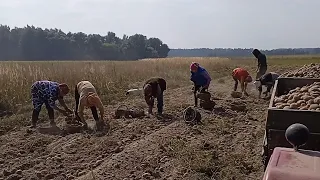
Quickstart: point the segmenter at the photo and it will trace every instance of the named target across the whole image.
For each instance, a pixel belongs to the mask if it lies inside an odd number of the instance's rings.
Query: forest
[[[169,50],[168,45],[163,43],[159,38],[154,37],[148,38],[141,34],[135,34],[131,36],[124,35],[122,38],[117,37],[115,33],[108,31],[106,35],[92,34],[86,34],[82,32],[73,33],[71,32],[66,33],[59,29],[44,29],[37,27],[27,25],[26,27],[20,28],[16,27],[14,28],[4,25],[0,25],[0,60],[134,60],[146,58],[162,58],[167,57]]]
[[[114,33],[109,31],[106,35],[94,34],[86,34],[82,32],[78,32],[74,33],[70,32],[66,33],[61,30],[56,28],[52,29],[45,29],[28,25],[22,28],[17,27],[11,28],[6,25],[0,25],[0,60],[20,60],[24,61],[55,60],[135,60],[149,58],[182,57],[239,57],[252,56],[251,52],[254,48],[216,48],[212,49],[208,48],[182,49],[170,49],[168,45],[164,43],[157,37],[147,37],[141,34],[136,34],[129,36],[125,35],[121,38]],[[309,55],[320,54],[320,48],[280,48],[282,49],[260,50],[267,55]]]

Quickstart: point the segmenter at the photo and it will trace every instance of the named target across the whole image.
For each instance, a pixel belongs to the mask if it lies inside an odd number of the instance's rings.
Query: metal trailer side
[[[319,151],[320,149],[320,112],[308,110],[280,109],[275,109],[273,106],[274,97],[286,94],[292,89],[314,83],[315,82],[320,82],[320,79],[308,78],[293,78],[279,78],[275,83],[274,87],[267,112],[266,124],[265,129],[265,136],[264,136],[262,153],[263,157],[263,162],[266,168],[267,165],[274,148],[277,147],[283,147],[290,148],[292,147],[285,138],[285,132],[288,127],[292,124],[296,123],[300,123],[305,125],[309,128],[310,134],[309,139],[305,145],[300,147],[300,149]]]

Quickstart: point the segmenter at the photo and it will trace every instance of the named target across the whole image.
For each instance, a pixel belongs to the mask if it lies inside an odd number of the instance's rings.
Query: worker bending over
[[[198,99],[196,95],[197,91],[200,92],[202,92],[208,90],[211,80],[211,78],[208,72],[196,62],[194,62],[190,65],[190,69],[191,75],[190,79],[194,84],[193,91],[194,95],[195,105],[196,107],[198,103]]]
[[[247,89],[247,84],[251,82],[252,82],[252,78],[248,72],[248,71],[242,68],[235,68],[232,73],[232,76],[235,82],[234,87],[234,91],[237,91],[238,83],[238,81],[240,81],[241,87],[241,91],[244,95],[248,96]]]
[[[31,88],[32,102],[34,107],[32,115],[32,123],[31,128],[35,128],[37,123],[39,114],[41,110],[42,105],[45,104],[47,110],[51,125],[55,125],[54,118],[54,110],[58,111],[66,116],[70,113],[72,114],[72,112],[66,105],[63,99],[63,97],[69,93],[69,89],[68,85],[64,83],[60,84],[56,82],[45,80],[41,81],[37,81],[32,84]],[[58,100],[65,110],[63,110],[57,107],[55,103],[56,100]]]
[[[154,99],[157,98],[157,103],[158,115],[162,115],[163,111],[163,105],[164,107],[163,98],[163,93],[166,89],[166,81],[162,78],[158,77],[155,77],[148,79],[145,83],[143,87],[143,88],[145,100],[149,108],[148,111],[149,114],[152,114],[152,110],[154,105]]]
[[[265,98],[266,97],[269,95],[271,89],[274,85],[276,80],[278,79],[279,75],[277,73],[273,72],[268,72],[270,73],[267,73],[262,76],[253,83],[256,85],[256,86],[259,92],[259,98],[261,98],[262,86],[267,86],[267,90],[262,94],[265,94]]]
[[[104,108],[100,98],[99,97],[94,86],[93,86],[91,82],[87,81],[81,81],[76,85],[75,90],[75,95],[76,105],[75,114],[78,120],[79,120],[84,124],[84,128],[88,128],[88,126],[84,118],[84,108],[86,107],[90,107],[93,117],[96,122],[97,128],[102,123],[103,126],[104,124],[103,120],[104,114]],[[100,115],[100,120],[99,117],[98,118],[97,108],[99,109]],[[99,123],[99,119],[101,123]]]

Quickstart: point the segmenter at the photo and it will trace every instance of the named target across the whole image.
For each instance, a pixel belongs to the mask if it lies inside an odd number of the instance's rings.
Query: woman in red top
[[[247,91],[246,93],[247,85],[248,83],[252,82],[252,78],[248,72],[248,71],[242,68],[235,68],[232,73],[232,76],[235,82],[234,89],[234,91],[236,91],[238,86],[238,81],[240,81],[241,85],[241,92],[245,94],[247,97],[248,95]]]

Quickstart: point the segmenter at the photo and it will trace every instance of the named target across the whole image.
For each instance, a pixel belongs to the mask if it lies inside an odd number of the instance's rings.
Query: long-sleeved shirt
[[[267,63],[266,60],[267,62],[265,54],[261,53],[260,53],[257,58],[258,60],[258,68],[265,67],[267,67]]]
[[[94,97],[94,103],[93,105],[99,109],[100,115],[101,117],[99,118],[103,119],[104,112],[104,108],[102,103],[100,99],[97,94],[95,87],[88,81],[82,81],[77,84],[77,89],[80,96],[79,100],[78,111],[79,117],[80,117],[82,121],[84,121],[83,112],[85,107],[89,107],[88,98],[89,95],[93,95]]]
[[[36,107],[36,109],[39,109],[44,102],[47,101],[50,107],[53,108],[56,106],[55,101],[63,97],[59,96],[59,83],[51,81],[45,80],[42,81],[37,81],[32,85],[31,89],[32,97],[34,104]]]
[[[209,85],[212,79],[211,78],[208,72],[203,68],[199,66],[197,72],[191,72],[191,75],[190,80],[197,86],[204,86]]]

